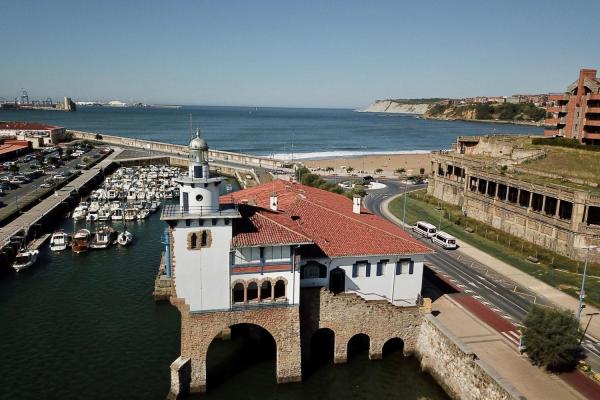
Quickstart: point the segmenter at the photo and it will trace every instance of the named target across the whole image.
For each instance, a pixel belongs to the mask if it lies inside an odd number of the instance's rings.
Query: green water
[[[167,303],[154,304],[151,295],[154,279],[161,253],[160,236],[165,225],[156,213],[145,221],[128,224],[128,228],[135,236],[135,242],[128,248],[112,247],[76,255],[71,252],[53,253],[45,245],[35,266],[18,274],[3,267],[0,276],[0,399],[164,399],[169,387],[169,365],[179,354],[179,312]],[[240,368],[231,368],[243,361],[244,352],[259,348],[234,340],[213,344],[209,354],[209,378],[217,374],[211,366],[225,359],[225,374],[209,383],[208,399],[312,399],[316,398],[345,399],[447,399],[446,395],[428,375],[422,374],[416,361],[393,354],[380,361],[370,361],[361,356],[344,365],[323,365],[307,376],[302,384],[276,385],[274,358],[253,357],[257,361]],[[64,220],[61,226],[69,232],[75,229],[72,220]]]

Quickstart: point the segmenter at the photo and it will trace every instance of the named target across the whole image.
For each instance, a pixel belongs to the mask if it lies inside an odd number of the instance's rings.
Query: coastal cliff
[[[371,104],[367,107],[361,110],[356,110],[360,112],[385,113],[397,113],[412,114],[421,115],[425,113],[432,104],[420,103],[406,103],[395,100],[377,100]]]

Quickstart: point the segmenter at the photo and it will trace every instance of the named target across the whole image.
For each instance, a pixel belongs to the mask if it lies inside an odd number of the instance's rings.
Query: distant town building
[[[14,139],[2,139],[0,136],[0,161],[4,161],[11,160],[18,157],[31,151],[31,143],[27,141]]]
[[[579,79],[568,86],[566,93],[562,94],[553,94],[549,96],[547,107],[548,118],[544,121],[549,128],[543,133],[548,136],[558,136],[576,139],[582,143],[593,144],[600,144],[600,79],[596,78],[596,69],[580,69]]]
[[[0,138],[12,138],[30,142],[33,148],[37,148],[50,145],[64,140],[66,135],[66,129],[62,127],[36,123],[12,121],[0,121]]]

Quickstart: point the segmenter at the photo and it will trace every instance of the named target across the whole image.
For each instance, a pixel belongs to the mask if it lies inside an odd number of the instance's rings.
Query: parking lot
[[[78,171],[99,158],[105,149],[82,145],[75,145],[40,149],[35,151],[16,160],[6,162],[0,165],[0,206],[12,206],[18,209],[31,202],[32,198],[36,198],[44,192],[52,189],[74,174],[78,174]]]

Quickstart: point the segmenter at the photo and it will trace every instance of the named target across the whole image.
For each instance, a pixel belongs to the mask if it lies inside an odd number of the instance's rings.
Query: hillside
[[[530,103],[525,103],[513,104],[509,103],[499,104],[470,104],[450,105],[437,103],[426,110],[423,116],[424,118],[439,119],[479,120],[493,120],[511,122],[541,122],[544,118],[546,114],[545,109],[536,106]]]

